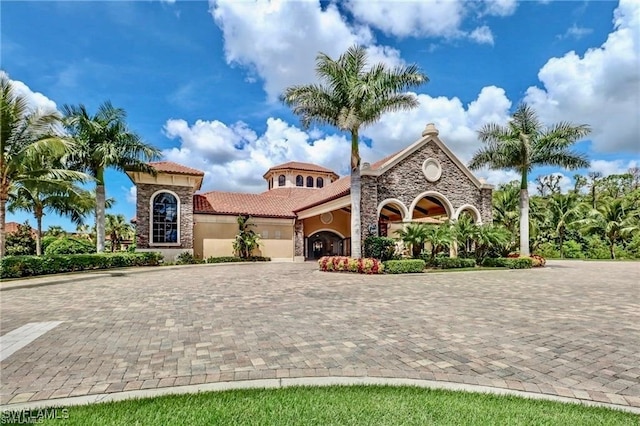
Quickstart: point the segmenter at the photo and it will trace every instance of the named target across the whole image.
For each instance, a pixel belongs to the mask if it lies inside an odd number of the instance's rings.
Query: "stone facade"
[[[137,183],[137,191],[136,214],[138,220],[136,226],[136,247],[142,249],[147,249],[157,247],[164,247],[176,249],[193,250],[193,199],[194,191],[192,187],[148,184]],[[150,211],[151,197],[155,192],[165,190],[175,193],[179,197],[180,205],[180,225],[179,233],[180,239],[179,244],[152,244],[149,239],[150,235]]]
[[[294,257],[304,257],[304,224],[302,220],[296,219],[294,227]]]
[[[378,225],[377,208],[379,201],[379,190],[376,177],[365,175],[361,177],[361,225],[362,249],[364,252],[364,240],[370,236],[378,236]]]

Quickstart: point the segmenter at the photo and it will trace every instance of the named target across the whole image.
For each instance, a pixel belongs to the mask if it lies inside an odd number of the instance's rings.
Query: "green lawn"
[[[608,425],[640,425],[640,417],[633,414],[602,408],[501,396],[425,389],[412,387],[363,386],[335,387],[303,387],[267,390],[241,390],[152,398],[69,408],[67,420],[46,420],[41,424],[90,425],[329,425],[412,425]]]

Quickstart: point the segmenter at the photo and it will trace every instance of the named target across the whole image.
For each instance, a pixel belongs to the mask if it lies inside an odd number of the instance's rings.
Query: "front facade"
[[[351,215],[350,177],[340,177],[329,169],[310,163],[291,162],[270,168],[263,176],[267,183],[267,191],[259,194],[230,193],[217,191],[198,193],[204,176],[203,172],[169,162],[152,163],[158,173],[154,175],[137,172],[127,172],[137,187],[137,250],[162,251],[168,259],[187,250],[199,258],[233,255],[232,243],[237,233],[237,216],[250,215],[255,231],[261,235],[260,247],[256,254],[283,261],[315,259],[325,255],[351,255]],[[415,143],[396,153],[373,164],[364,163],[361,169],[361,206],[362,239],[372,235],[390,235],[409,222],[441,223],[446,220],[455,220],[463,213],[468,214],[478,223],[491,223],[491,203],[492,187],[479,181],[451,152],[439,138],[437,129],[430,123]]]

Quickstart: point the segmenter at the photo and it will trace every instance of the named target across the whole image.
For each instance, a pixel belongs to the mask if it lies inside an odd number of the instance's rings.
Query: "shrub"
[[[532,268],[533,262],[532,258],[528,257],[518,257],[520,258],[511,259],[510,261],[509,268],[512,269],[528,269]]]
[[[532,266],[535,267],[544,267],[546,264],[546,259],[540,255],[534,254],[530,256],[532,260]]]
[[[365,257],[378,259],[382,261],[390,260],[394,258],[396,244],[394,239],[389,237],[376,237],[370,236],[365,239],[364,246]]]
[[[581,259],[585,257],[582,250],[582,246],[577,242],[573,240],[569,240],[564,242],[562,246],[562,251],[565,258],[572,259]]]
[[[199,264],[204,263],[204,261],[200,259],[193,257],[195,256],[191,253],[186,251],[184,252],[179,254],[176,258],[176,264],[178,265],[195,264]]]
[[[268,257],[257,256],[253,256],[248,258],[243,258],[235,256],[223,256],[221,257],[210,257],[206,259],[206,263],[214,264],[215,263],[219,263],[242,262],[267,262],[272,260]]]
[[[546,242],[541,244],[540,244],[539,248],[536,250],[540,255],[545,257],[546,258],[559,258],[560,256],[559,250],[557,249],[555,244],[551,242]]]
[[[384,262],[384,269],[385,273],[393,274],[414,273],[420,273],[424,271],[425,267],[425,261],[420,259],[406,259],[402,260],[389,260]]]
[[[154,252],[141,252],[137,253],[103,253],[67,255],[21,256],[8,256],[0,259],[0,278],[13,278],[69,272],[132,266],[158,266],[162,258],[162,254]]]
[[[23,224],[19,224],[16,232],[10,234],[6,234],[6,255],[20,256],[21,255],[36,255],[36,242],[32,234],[32,230],[27,221]]]
[[[369,274],[376,274],[383,273],[384,268],[384,264],[377,259],[367,258],[355,259],[342,256],[325,256],[318,260],[319,270],[329,272],[334,271],[362,273]]]
[[[505,267],[511,269],[530,269],[534,262],[533,258],[527,257],[519,257],[517,258],[487,258],[482,261],[482,266],[489,267]],[[539,258],[544,259],[539,256]]]
[[[466,268],[471,268],[475,267],[476,263],[475,259],[461,258],[439,257],[435,257],[435,266],[443,269]]]
[[[63,237],[49,243],[44,252],[46,256],[55,255],[88,254],[95,253],[96,249],[95,245],[88,241],[84,240]]]
[[[508,265],[511,260],[512,259],[501,257],[497,258],[485,258],[481,263],[482,266],[487,267],[508,267]]]

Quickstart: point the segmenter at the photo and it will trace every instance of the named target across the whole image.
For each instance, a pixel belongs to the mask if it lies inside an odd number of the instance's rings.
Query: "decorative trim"
[[[417,196],[413,201],[409,209],[410,214],[409,219],[412,219],[415,207],[421,199],[427,196],[431,196],[438,199],[443,205],[449,219],[454,218],[455,210],[450,202],[447,197],[440,193],[436,191],[425,191]]]
[[[322,228],[320,229],[315,230],[309,235],[305,235],[305,238],[310,238],[314,235],[321,232],[329,232],[337,235],[341,238],[344,239],[346,238],[344,235],[337,231],[333,229],[327,228]]]
[[[422,165],[422,171],[426,178],[430,182],[435,182],[439,180],[442,174],[442,167],[440,163],[437,159],[433,158],[427,158]]]
[[[479,225],[483,224],[482,223],[481,215],[478,209],[474,206],[470,204],[464,204],[456,210],[455,214],[453,219],[456,220],[458,219],[460,214],[465,210],[469,210],[470,211],[474,214],[475,218],[475,223]]]
[[[323,224],[327,225],[332,223],[334,218],[333,219],[333,214],[330,212],[325,212],[320,215],[320,220]]]
[[[379,203],[377,210],[377,214],[376,217],[379,218],[382,210],[387,204],[393,204],[397,205],[400,209],[402,214],[402,221],[405,221],[409,216],[409,211],[406,207],[403,202],[396,198],[388,198]]]

